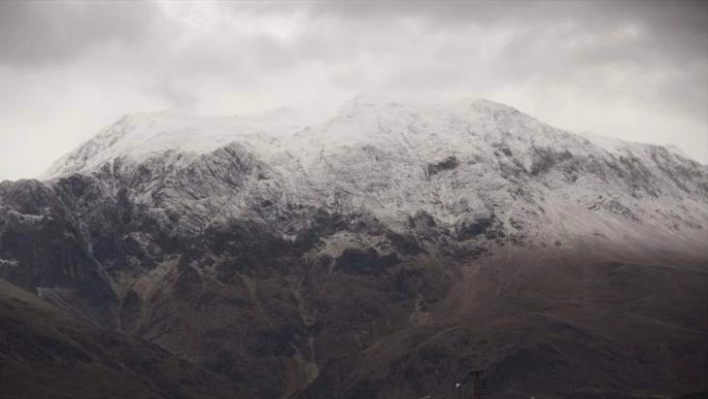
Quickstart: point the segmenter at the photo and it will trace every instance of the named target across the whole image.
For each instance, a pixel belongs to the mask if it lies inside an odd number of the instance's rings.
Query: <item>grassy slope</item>
[[[0,374],[0,398],[138,398],[236,397],[245,395],[224,379],[177,358],[157,347],[121,334],[98,329],[91,325],[75,318],[31,294],[0,279]]]

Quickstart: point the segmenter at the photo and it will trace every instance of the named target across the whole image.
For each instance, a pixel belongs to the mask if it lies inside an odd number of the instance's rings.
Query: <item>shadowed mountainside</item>
[[[229,398],[249,395],[224,377],[199,368],[170,354],[157,346],[117,332],[97,327],[74,317],[70,314],[0,279],[0,375],[1,397],[6,398],[152,398],[193,398],[200,397]]]

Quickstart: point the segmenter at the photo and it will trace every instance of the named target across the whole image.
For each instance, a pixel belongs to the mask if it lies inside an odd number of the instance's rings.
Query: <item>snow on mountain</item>
[[[296,112],[283,108],[272,112],[258,115],[239,117],[235,116],[227,117],[198,117],[168,112],[126,115],[72,152],[59,159],[42,176],[46,179],[67,174],[94,170],[105,164],[120,158],[126,158],[133,162],[139,163],[168,151],[174,151],[193,156],[213,151],[235,141],[243,142],[264,149],[281,134],[287,134],[306,126],[306,120]]]
[[[656,234],[656,225],[671,235],[705,236],[708,229],[708,168],[657,145],[624,142],[588,134],[578,135],[557,129],[506,105],[484,100],[460,100],[437,102],[396,101],[361,95],[344,104],[333,116],[306,119],[287,109],[250,117],[192,117],[163,113],[126,116],[56,163],[44,177],[54,179],[76,174],[99,176],[108,191],[128,188],[132,199],[156,211],[178,214],[187,230],[199,230],[212,221],[232,217],[256,218],[277,226],[285,237],[299,228],[292,226],[293,206],[327,209],[342,213],[367,212],[396,230],[409,230],[411,217],[424,214],[443,227],[459,232],[481,220],[496,220],[516,238],[552,241],[564,236],[602,235],[637,236]],[[615,226],[618,217],[625,223]]]

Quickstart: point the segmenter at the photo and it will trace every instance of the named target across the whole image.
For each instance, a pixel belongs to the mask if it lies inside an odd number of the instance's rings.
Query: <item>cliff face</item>
[[[57,162],[43,179],[0,183],[0,277],[103,328],[114,329],[159,346],[181,358],[227,378],[247,392],[263,397],[399,397],[452,395],[456,381],[469,391],[469,370],[485,369],[489,394],[619,395],[676,394],[705,386],[708,276],[708,168],[664,147],[587,138],[558,130],[507,106],[482,100],[430,104],[400,103],[360,97],[344,105],[337,114],[314,122],[285,111],[256,117],[194,118],[164,114],[127,116]]]

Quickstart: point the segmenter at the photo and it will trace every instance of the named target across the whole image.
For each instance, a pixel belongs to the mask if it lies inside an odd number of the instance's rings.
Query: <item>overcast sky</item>
[[[508,104],[544,121],[571,131],[587,131],[628,140],[676,145],[701,163],[708,163],[708,1],[514,1],[498,2],[420,1],[245,2],[127,1],[109,0],[86,2],[0,0],[0,180],[38,176],[53,161],[126,113],[175,109],[202,114],[249,114],[291,104],[340,104],[362,91],[405,97],[481,97]]]

